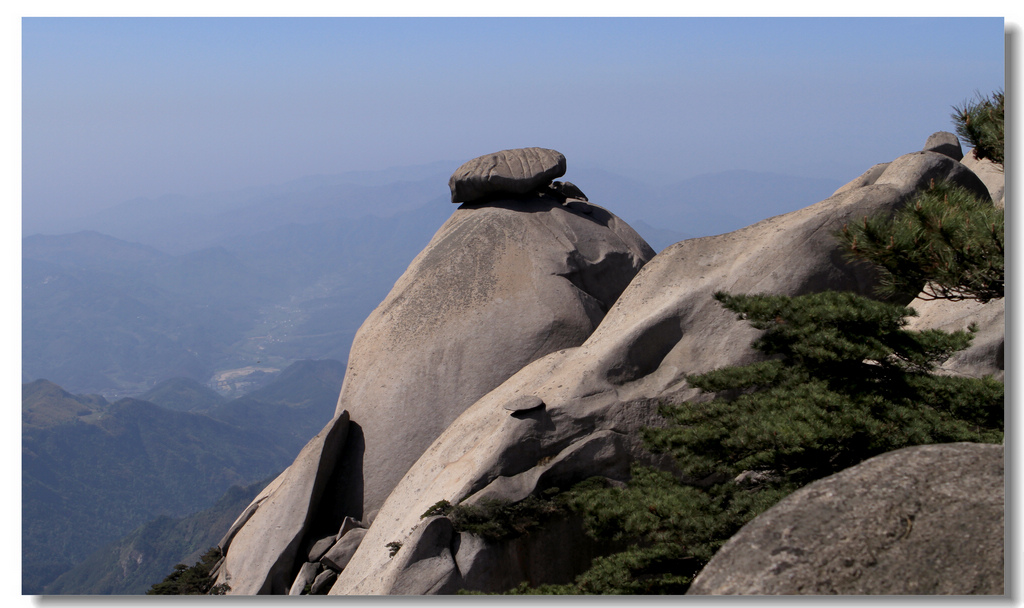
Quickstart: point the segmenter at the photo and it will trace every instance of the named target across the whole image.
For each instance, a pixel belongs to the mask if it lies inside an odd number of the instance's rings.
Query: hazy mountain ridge
[[[231,486],[213,506],[197,513],[179,518],[162,515],[137,528],[123,538],[102,548],[46,586],[45,594],[109,595],[114,594],[142,594],[172,571],[174,564],[181,563],[191,566],[208,548],[217,544],[240,512],[272,479],[268,478],[247,486]]]
[[[268,362],[279,369],[302,358],[346,358],[355,331],[454,209],[444,193],[450,162],[389,170],[307,178],[289,184],[200,197],[131,202],[92,217],[93,224],[136,243],[94,232],[55,236],[30,236],[23,240],[24,369],[31,379],[46,377],[76,392],[102,392],[112,398],[141,393],[173,375],[208,382],[215,371]],[[798,208],[827,196],[839,183],[735,170],[660,186],[599,169],[583,168],[568,173],[596,204],[614,209],[638,227],[658,251],[676,240],[743,226],[771,215]],[[738,215],[720,211],[730,205],[742,210]]]
[[[22,469],[23,593],[38,593],[58,575],[132,529],[160,515],[181,517],[212,505],[231,484],[248,484],[281,470],[293,458],[307,438],[331,418],[345,368],[340,361],[301,361],[286,369],[267,387],[243,398],[215,405],[209,413],[176,411],[137,399],[123,399],[110,404],[100,397],[73,395],[44,379],[23,386]],[[78,593],[68,586],[66,593]]]

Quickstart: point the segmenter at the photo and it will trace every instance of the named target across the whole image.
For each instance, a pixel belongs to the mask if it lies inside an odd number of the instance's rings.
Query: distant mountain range
[[[281,372],[271,383],[238,399],[228,400],[189,379],[171,379],[146,394],[157,403],[131,398],[109,403],[98,395],[73,395],[52,382],[40,379],[23,386],[22,466],[23,594],[41,593],[56,577],[136,527],[160,516],[179,518],[211,506],[232,484],[250,484],[282,470],[333,415],[345,368],[337,360],[299,361]],[[66,582],[63,593],[82,593]]]
[[[23,376],[29,380],[46,378],[77,393],[99,393],[110,399],[138,395],[170,377],[186,377],[211,386],[214,373],[249,367],[280,369],[305,357],[345,360],[355,331],[454,209],[446,194],[451,162],[415,167],[309,178],[278,186],[212,195],[131,201],[92,216],[47,225],[48,231],[76,230],[70,234],[30,235],[23,240]],[[658,250],[685,238],[724,232],[825,199],[839,186],[838,182],[735,170],[695,177],[662,187],[599,169],[582,167],[567,174],[590,198],[628,221]],[[43,227],[26,219],[26,228]]]
[[[271,477],[247,486],[233,486],[211,507],[195,514],[183,517],[159,516],[132,531],[124,537],[100,549],[47,585],[45,594],[106,595],[143,594],[155,583],[161,582],[172,571],[175,564],[193,565],[205,551],[219,542],[239,514],[272,479]]]

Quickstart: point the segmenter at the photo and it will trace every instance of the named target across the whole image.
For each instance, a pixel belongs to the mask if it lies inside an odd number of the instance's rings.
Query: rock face
[[[548,149],[535,147],[502,151],[482,156],[467,162],[458,168],[449,180],[452,203],[464,202],[471,203],[498,196],[523,194],[537,190],[549,184],[552,180],[565,174],[566,168],[566,159],[561,153]]]
[[[398,481],[435,438],[470,405],[528,363],[557,350],[581,344],[592,333],[622,291],[653,253],[643,240],[617,217],[594,205],[584,213],[538,198],[500,201],[456,211],[359,330],[354,341],[337,410],[348,410],[361,431],[363,481],[359,517],[377,510]]]
[[[389,295],[362,325],[355,338],[336,411],[351,415],[345,447],[336,459],[314,517],[307,518],[301,533],[306,552],[320,539],[337,532],[345,516],[370,521],[399,480],[437,436],[469,406],[531,362],[561,349],[580,345],[593,332],[624,289],[655,252],[628,225],[602,208],[577,199],[568,207],[542,191],[459,207],[397,282]],[[233,593],[266,592],[290,587],[292,580],[266,583],[265,568],[250,576],[240,572],[231,553],[263,553],[266,562],[288,562],[275,545],[270,551],[258,538],[265,532],[254,515],[235,537],[220,581],[231,585]],[[275,499],[275,488],[307,483],[312,471],[293,466],[274,483],[264,499]],[[516,158],[552,162],[558,152],[529,149],[510,155],[497,154],[509,164]],[[269,522],[289,515],[270,516],[262,504],[255,512]],[[528,179],[545,189],[551,178],[532,175]],[[505,190],[509,183],[491,179]]]
[[[220,565],[217,582],[229,584],[231,594],[288,594],[293,582],[296,559],[308,552],[300,552],[302,542],[324,493],[325,486],[332,473],[348,434],[349,418],[347,412],[341,412],[303,448],[293,464],[262,492],[236,521],[219,545],[226,555]],[[230,550],[239,546],[242,550]]]
[[[651,454],[642,448],[639,429],[660,424],[658,402],[688,400],[700,392],[687,384],[686,376],[751,361],[758,355],[749,347],[758,332],[714,301],[715,291],[796,295],[831,289],[870,294],[877,278],[867,266],[846,261],[832,235],[845,223],[875,212],[896,210],[932,181],[950,180],[986,197],[986,184],[953,157],[925,149],[876,166],[814,206],[768,219],[733,233],[679,242],[656,256],[638,235],[611,213],[586,201],[580,189],[550,182],[565,170],[556,152],[527,149],[482,157],[464,165],[451,180],[453,199],[473,201],[458,208],[361,328],[354,343],[336,411],[350,414],[344,445],[323,472],[294,464],[253,503],[236,525],[218,581],[232,583],[232,593],[287,592],[299,578],[307,582],[315,569],[302,565],[322,538],[341,538],[325,555],[339,554],[341,561],[320,560],[337,578],[322,573],[317,593],[378,595],[451,593],[461,588],[498,592],[525,580],[533,584],[570,581],[599,551],[569,520],[553,522],[543,533],[493,544],[454,529],[447,517],[420,518],[438,500],[472,503],[488,499],[519,500],[552,487],[565,488],[595,474],[622,482],[636,461],[672,469],[671,458]],[[302,492],[297,504],[277,495],[288,488],[322,487],[319,501],[308,506]],[[580,559],[550,562],[539,547],[553,547]],[[927,323],[960,323],[945,311],[928,314]],[[353,519],[371,524],[352,535]],[[1001,320],[992,312],[992,342]],[[309,454],[325,453],[313,440]],[[264,554],[257,558],[235,557],[234,553]]]
[[[958,161],[962,160],[964,156],[959,140],[955,134],[948,132],[941,131],[933,134],[928,138],[922,150],[935,152],[946,155]]]
[[[907,326],[909,330],[939,329],[950,332],[967,330],[972,323],[976,328],[970,347],[957,352],[939,366],[939,372],[978,378],[989,375],[1000,381],[1004,380],[1004,365],[1005,303],[1004,299],[993,300],[984,304],[971,300],[955,302],[942,300],[926,300],[916,299],[909,305],[918,312],[918,316],[910,319]]]
[[[685,382],[686,375],[750,361],[754,355],[749,346],[757,332],[722,308],[711,297],[716,290],[744,293],[762,292],[795,295],[830,289],[869,293],[875,279],[870,271],[844,261],[831,234],[845,223],[874,212],[896,209],[932,180],[950,179],[982,195],[988,192],[976,176],[952,158],[930,151],[901,156],[867,178],[806,209],[768,219],[733,233],[684,241],[665,249],[638,274],[592,335],[582,345],[554,352],[528,365],[473,404],[444,430],[391,492],[358,550],[330,594],[388,594],[399,588],[415,564],[422,524],[418,516],[441,498],[455,504],[493,496],[513,501],[553,486],[562,487],[595,474],[625,480],[631,460],[650,458],[639,444],[637,429],[658,424],[656,405],[660,399],[684,400],[698,393]],[[430,550],[436,580],[457,580],[457,546]],[[384,545],[401,541],[405,558],[391,558]],[[454,568],[442,577],[437,568]]]
[[[932,595],[1003,594],[1004,480],[1002,446],[962,443],[911,447],[884,454],[802,488],[747,524],[721,548],[693,582],[688,594],[746,594],[769,595],[819,594],[927,594]]]
[[[976,174],[986,186],[995,205],[1000,208],[1004,208],[1005,204],[1005,179],[1004,170],[1002,166],[995,163],[988,159],[977,159],[972,149],[963,159],[963,164]]]

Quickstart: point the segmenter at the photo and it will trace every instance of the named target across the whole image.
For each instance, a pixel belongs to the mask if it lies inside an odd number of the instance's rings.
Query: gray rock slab
[[[958,443],[911,447],[884,454],[800,489],[746,525],[720,549],[695,580],[687,594],[800,595],[804,594],[875,595],[935,595],[1004,594],[1004,481],[1002,445]]]
[[[337,540],[337,535],[332,535],[327,537],[319,539],[313,544],[308,553],[307,560],[309,562],[318,562],[323,555],[334,545]]]
[[[527,581],[532,586],[569,583],[580,573],[588,569],[594,558],[620,548],[605,541],[596,541],[585,533],[580,519],[573,517],[546,520],[543,526],[517,538],[501,541],[490,541],[466,532],[459,533],[456,543],[455,559],[461,579],[459,583],[462,589],[492,593],[500,593]]]
[[[504,405],[503,408],[511,412],[523,412],[542,407],[544,405],[543,400],[538,397],[530,395],[524,395]]]
[[[342,572],[358,548],[367,530],[363,528],[354,528],[348,532],[322,556],[321,561],[325,566],[337,572]]]
[[[313,562],[307,562],[302,565],[299,571],[289,590],[289,595],[302,595],[307,585],[311,584],[315,579],[320,568],[319,563]]]
[[[339,540],[349,532],[355,529],[366,528],[367,525],[347,515],[343,520],[338,533],[335,538]]]
[[[449,181],[452,203],[464,202],[470,203],[504,194],[509,195],[524,194],[538,189],[549,184],[552,180],[565,174],[566,168],[566,159],[561,153],[549,149],[533,147],[507,150],[481,156],[464,163],[454,172]]]
[[[404,546],[395,557],[395,563],[399,565],[400,571],[396,584],[389,589],[389,595],[430,595],[454,593],[458,589],[461,578],[451,550],[452,541],[455,533],[451,523],[447,518],[436,516],[427,519],[418,527],[408,547]]]
[[[865,215],[896,210],[933,179],[950,179],[971,189],[985,188],[976,176],[952,158],[932,152],[914,152],[889,162],[870,184],[849,189],[805,209],[774,217],[732,233],[683,241],[665,249],[638,273],[592,334],[580,346],[558,350],[531,362],[459,414],[420,456],[383,503],[364,540],[331,594],[387,594],[400,581],[401,566],[379,548],[394,540],[409,548],[423,512],[442,498],[455,504],[505,478],[509,480],[500,492],[512,495],[536,488],[548,465],[565,453],[564,471],[585,475],[584,459],[568,458],[576,444],[583,455],[589,439],[606,433],[618,440],[593,445],[597,453],[616,450],[625,460],[647,462],[652,458],[640,444],[639,429],[664,423],[656,413],[659,401],[685,402],[700,393],[685,382],[688,375],[755,361],[759,355],[749,346],[759,332],[719,305],[712,296],[717,291],[795,295],[830,289],[870,294],[878,279],[870,270],[845,260],[833,235],[845,222],[858,221]],[[504,407],[525,396],[540,397],[546,407],[524,412],[510,412]],[[617,456],[608,453],[600,461],[617,467]]]
[[[310,595],[327,595],[335,583],[337,579],[338,574],[332,570],[326,569],[315,578],[311,586]]]

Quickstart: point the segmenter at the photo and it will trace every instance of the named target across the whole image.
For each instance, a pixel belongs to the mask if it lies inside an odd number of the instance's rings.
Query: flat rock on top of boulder
[[[537,189],[548,184],[556,178],[566,174],[566,159],[560,152],[544,148],[532,147],[507,150],[481,156],[466,162],[456,170],[449,180],[452,203],[479,201],[502,193],[515,194],[523,194]]]
[[[1002,445],[956,443],[910,447],[883,454],[798,490],[744,526],[716,554],[697,577],[687,594],[791,595],[796,594],[956,594],[1003,594],[1004,466]]]

